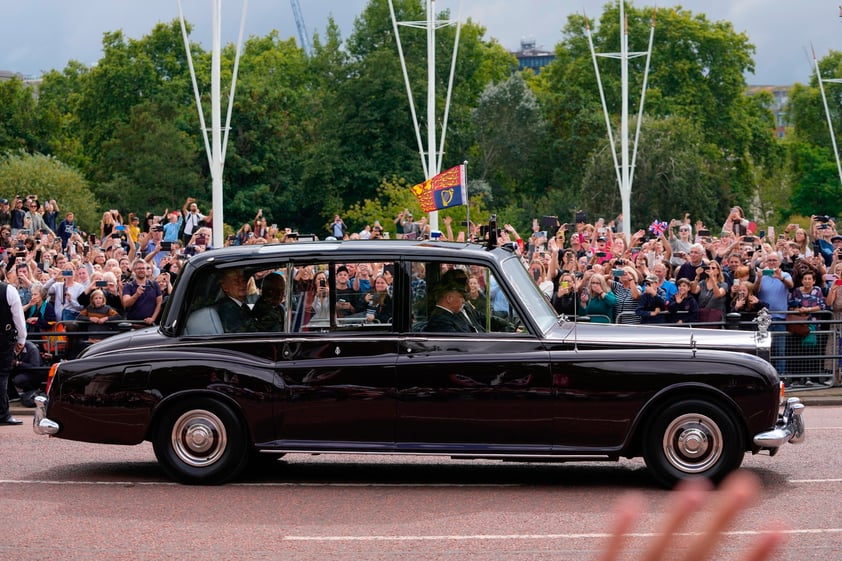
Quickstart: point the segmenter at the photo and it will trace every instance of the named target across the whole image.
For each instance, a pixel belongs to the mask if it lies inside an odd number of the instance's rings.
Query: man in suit
[[[254,317],[246,302],[247,296],[247,283],[243,271],[239,269],[227,269],[221,273],[219,284],[225,295],[217,303],[217,311],[225,333],[254,331]]]

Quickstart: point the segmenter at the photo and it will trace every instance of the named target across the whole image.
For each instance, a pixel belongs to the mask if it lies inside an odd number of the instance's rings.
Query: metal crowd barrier
[[[96,340],[106,338],[122,332],[147,326],[146,322],[140,321],[121,320],[111,324],[107,330],[99,325],[86,322],[80,322],[73,320],[51,322],[51,330],[28,333],[27,340],[35,344],[44,353],[50,357],[48,362],[54,362],[71,358],[83,348]],[[84,329],[78,329],[82,324],[86,324]]]
[[[816,318],[806,322],[802,320],[774,320],[771,325],[784,326],[781,330],[770,329],[769,334],[772,338],[772,345],[770,361],[777,369],[781,378],[788,387],[799,389],[819,388],[842,385],[842,320],[834,320],[831,311],[821,311],[812,315]],[[727,314],[720,322],[663,323],[654,325],[664,326],[757,331],[757,326],[752,322],[741,321],[739,314]],[[809,335],[803,337],[787,332],[786,326],[807,323],[810,327]],[[622,312],[613,323],[641,323],[634,312]],[[798,313],[793,311],[773,312],[776,316],[784,314],[788,317]]]

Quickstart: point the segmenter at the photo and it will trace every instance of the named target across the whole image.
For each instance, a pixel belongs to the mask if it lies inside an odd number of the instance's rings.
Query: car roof
[[[338,240],[336,241],[324,241],[244,245],[211,250],[191,257],[188,262],[191,267],[201,267],[211,262],[222,264],[241,262],[260,261],[276,258],[288,258],[339,259],[353,260],[355,257],[393,259],[404,257],[428,257],[462,259],[472,258],[485,261],[492,260],[500,261],[512,256],[514,252],[500,247],[489,250],[479,244],[421,240]]]

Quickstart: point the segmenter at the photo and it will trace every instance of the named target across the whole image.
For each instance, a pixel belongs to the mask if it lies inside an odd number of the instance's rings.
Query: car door
[[[394,396],[397,338],[391,324],[366,322],[364,317],[336,319],[335,301],[327,302],[334,319],[310,317],[302,321],[291,320],[290,325],[295,326],[285,338],[278,367],[278,373],[282,386],[278,432],[281,447],[307,449],[310,445],[320,449],[388,451],[394,447],[396,406]],[[303,294],[291,296],[290,315],[301,314],[312,304]],[[332,277],[318,273],[336,268],[338,263],[299,264],[316,268],[315,280],[326,276],[332,284]]]
[[[419,272],[413,273],[413,324],[418,331],[407,333],[400,339],[396,375],[398,417],[397,439],[400,449],[434,451],[483,450],[487,452],[550,449],[554,439],[555,400],[550,376],[549,357],[540,340],[521,325],[517,328],[507,321],[517,322],[518,307],[502,283],[487,268],[460,264],[427,263],[423,266],[413,266],[412,271],[424,271],[424,290],[417,289],[422,285]],[[425,313],[434,307],[435,283],[441,281],[438,271],[455,267],[482,278],[483,286],[502,290],[495,297],[499,313],[493,322],[485,315],[484,329],[476,333],[440,333],[425,331]],[[487,312],[493,313],[491,299],[483,299]],[[504,307],[509,317],[502,317]]]

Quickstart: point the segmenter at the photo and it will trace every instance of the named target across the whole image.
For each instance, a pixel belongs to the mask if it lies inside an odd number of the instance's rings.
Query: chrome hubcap
[[[671,422],[664,433],[663,442],[663,448],[666,459],[675,468],[685,473],[700,473],[705,471],[715,464],[722,456],[723,448],[723,437],[719,426],[709,417],[699,414],[686,414],[680,416]]]
[[[223,422],[212,412],[205,410],[192,410],[186,412],[174,423],[171,435],[172,446],[177,457],[186,464],[195,467],[207,467],[218,461],[224,453],[227,447],[227,433]]]

